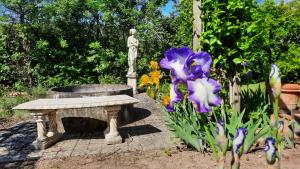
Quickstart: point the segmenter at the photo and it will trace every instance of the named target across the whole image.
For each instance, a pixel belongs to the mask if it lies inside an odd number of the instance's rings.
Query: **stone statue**
[[[130,29],[130,35],[132,35],[128,37],[127,46],[129,48],[128,53],[128,63],[129,67],[127,75],[135,75],[136,73],[136,67],[137,51],[138,41],[135,36],[136,33],[136,29]]]

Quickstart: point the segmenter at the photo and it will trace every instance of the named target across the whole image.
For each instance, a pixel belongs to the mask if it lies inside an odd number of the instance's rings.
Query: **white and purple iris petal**
[[[174,104],[182,100],[184,96],[183,95],[179,90],[178,87],[178,83],[173,82],[173,83],[170,84],[170,102],[168,106],[167,105],[167,109],[169,112],[173,112],[174,110]]]
[[[212,110],[211,106],[219,106],[221,103],[221,99],[218,94],[219,93],[221,89],[221,85],[216,81],[212,79],[206,78],[201,78],[203,79],[197,78],[199,79],[192,80],[188,80],[187,83],[189,95],[189,99],[197,106],[197,110],[202,113],[206,113],[211,111]]]
[[[208,77],[212,60],[211,55],[210,57],[209,53],[202,51],[199,52],[191,56],[187,61],[187,65],[190,66],[191,66],[191,71],[189,79],[202,78],[204,74],[207,78]]]
[[[280,121],[282,120],[278,121],[278,130],[281,132],[283,132],[284,126],[284,121]]]
[[[275,139],[271,137],[268,137],[266,140],[265,150],[266,154],[266,159],[268,163],[274,163],[275,161],[275,155],[276,151],[275,144]]]
[[[274,96],[277,97],[280,95],[281,89],[281,82],[279,70],[278,66],[276,64],[272,64],[271,71],[269,77],[270,86],[271,86],[273,93]]]
[[[187,61],[189,57],[190,57],[195,54],[194,53],[190,48],[186,47],[183,47],[179,48],[171,48],[169,49],[164,53],[165,57],[160,62],[161,67],[167,69],[171,70],[172,74],[173,77],[175,81],[179,81],[184,82],[187,80],[188,76],[188,70],[189,68],[185,61]]]
[[[218,120],[216,124],[217,128],[217,133],[220,137],[221,136],[225,135],[224,124],[225,123],[221,120],[219,120],[219,122]]]
[[[233,151],[235,154],[239,154],[240,147],[242,146],[246,137],[247,131],[245,128],[242,127],[238,128],[238,129],[235,136],[233,140]]]

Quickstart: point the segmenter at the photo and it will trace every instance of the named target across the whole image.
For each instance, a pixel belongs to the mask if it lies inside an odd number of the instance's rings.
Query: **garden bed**
[[[50,160],[42,160],[37,162],[34,166],[40,169],[53,168],[74,168],[75,165],[77,169],[78,168],[99,168],[99,167],[108,169],[111,168],[120,168],[124,169],[141,168],[162,168],[166,169],[170,168],[174,169],[193,168],[216,168],[216,164],[215,160],[212,160],[212,155],[203,154],[193,151],[185,151],[181,152],[177,151],[172,151],[170,156],[162,150],[152,150],[154,151],[138,152],[127,153],[119,154],[115,154],[108,156],[99,155],[82,157],[76,157],[60,159]],[[254,169],[252,168],[261,169],[266,168],[266,163],[264,153],[263,151],[258,151],[243,156],[241,160],[241,168],[244,169]],[[284,151],[282,161],[282,168],[289,169],[293,169],[297,168],[300,162],[300,149],[298,145],[298,148],[293,150],[289,149]],[[228,169],[230,165],[230,159],[228,158],[226,162]],[[231,152],[226,152],[229,154]]]

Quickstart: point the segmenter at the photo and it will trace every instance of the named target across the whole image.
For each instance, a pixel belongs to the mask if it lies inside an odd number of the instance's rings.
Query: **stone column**
[[[37,140],[38,140],[42,141],[46,139],[46,131],[45,118],[44,114],[41,113],[37,113],[33,116],[35,116],[37,125]]]
[[[122,139],[120,135],[119,135],[117,123],[118,112],[121,110],[121,106],[111,106],[109,107],[105,107],[105,110],[107,114],[108,120],[107,118],[109,124],[107,132],[105,135],[105,139],[108,145],[109,144],[117,144],[122,143]]]
[[[138,93],[136,92],[137,88],[137,76],[134,72],[134,74],[129,74],[125,77],[127,77],[127,85],[131,86],[133,89],[133,94],[134,94]]]

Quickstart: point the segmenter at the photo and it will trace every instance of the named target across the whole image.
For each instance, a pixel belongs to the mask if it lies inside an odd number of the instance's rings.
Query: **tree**
[[[66,85],[84,83],[125,82],[125,78],[127,67],[127,52],[126,41],[129,34],[129,29],[135,27],[138,31],[138,38],[141,43],[139,50],[140,57],[138,59],[138,72],[142,72],[147,70],[147,65],[150,60],[160,58],[164,50],[169,47],[173,40],[171,36],[172,31],[177,28],[172,28],[171,18],[162,15],[161,7],[165,5],[167,1],[163,0],[122,1],[112,0],[96,1],[98,0],[66,0],[48,1],[36,0],[32,1],[8,0],[3,0],[1,3],[5,10],[0,25],[0,44],[1,68],[0,83],[6,85],[10,86],[16,83],[25,84],[40,84],[47,86]]]

